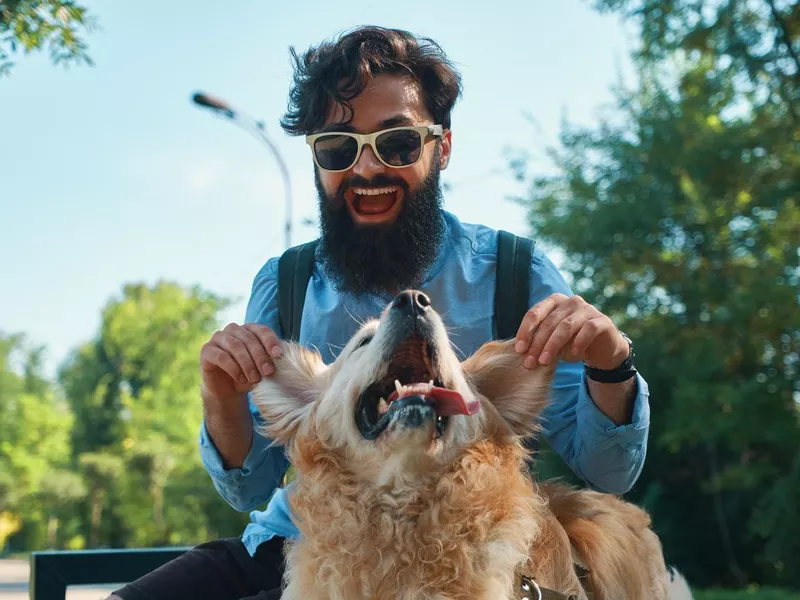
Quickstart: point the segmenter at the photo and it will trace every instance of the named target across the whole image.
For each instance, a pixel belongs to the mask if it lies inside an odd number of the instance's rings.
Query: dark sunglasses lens
[[[323,169],[332,170],[343,170],[351,166],[355,159],[358,148],[358,142],[353,138],[348,136],[336,134],[322,136],[314,142],[314,150],[318,163]]]
[[[405,166],[413,164],[419,159],[422,146],[422,139],[418,132],[413,130],[400,130],[384,133],[377,137],[376,143],[377,149],[382,159],[391,166]]]

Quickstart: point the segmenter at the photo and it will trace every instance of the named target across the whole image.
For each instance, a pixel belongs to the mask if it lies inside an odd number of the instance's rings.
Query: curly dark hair
[[[419,37],[407,31],[373,26],[362,26],[340,36],[337,40],[323,42],[319,46],[310,48],[300,57],[292,46],[290,50],[294,65],[293,83],[289,96],[288,110],[279,123],[289,135],[307,135],[315,132],[323,125],[331,103],[341,103],[349,115],[348,122],[353,116],[353,109],[349,102],[360,94],[373,76],[386,73],[406,74],[417,81],[420,86],[426,106],[437,124],[450,129],[452,109],[462,90],[461,77],[438,44],[430,38]]]

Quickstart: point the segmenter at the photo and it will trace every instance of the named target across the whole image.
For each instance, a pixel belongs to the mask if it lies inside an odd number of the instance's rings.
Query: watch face
[[[629,346],[629,356],[623,364],[630,368],[633,362],[634,358],[634,352],[633,343],[629,336],[620,330],[621,335],[625,339]]]

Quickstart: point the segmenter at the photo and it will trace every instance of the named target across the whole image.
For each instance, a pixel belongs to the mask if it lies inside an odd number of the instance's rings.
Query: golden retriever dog
[[[376,320],[363,324],[331,365],[325,365],[317,353],[285,341],[273,377],[263,379],[251,394],[266,422],[262,434],[285,447],[297,475],[288,493],[291,510],[302,536],[287,544],[284,599],[499,600],[511,599],[652,600],[692,597],[683,577],[667,569],[660,544],[644,511],[611,495],[531,480],[522,439],[536,434],[536,418],[548,400],[553,368],[525,369],[511,342],[489,342],[462,363],[456,357],[441,319],[422,292],[408,290],[397,297]]]

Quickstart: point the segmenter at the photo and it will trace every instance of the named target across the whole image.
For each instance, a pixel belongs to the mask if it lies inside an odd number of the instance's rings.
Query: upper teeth
[[[399,380],[395,379],[395,386],[397,391],[398,397],[403,397],[404,395],[419,394],[425,394],[430,393],[434,385],[433,379],[426,383],[414,383],[406,385],[401,384]]]
[[[401,398],[405,396],[416,394],[429,394],[434,386],[434,380],[431,380],[427,383],[413,383],[406,385],[401,384],[397,378],[394,382],[397,393],[397,399]],[[389,409],[391,402],[386,400],[384,397],[380,397],[378,404],[378,415],[381,416],[386,413]]]
[[[372,195],[387,194],[392,193],[397,191],[398,187],[387,187],[383,188],[354,188],[353,191],[355,194],[362,195]]]

